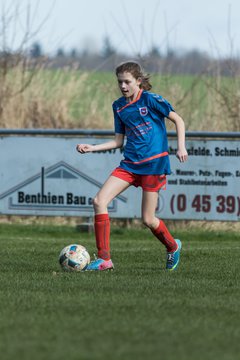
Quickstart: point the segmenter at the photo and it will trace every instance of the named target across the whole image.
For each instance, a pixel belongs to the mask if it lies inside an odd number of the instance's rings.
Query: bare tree
[[[15,0],[13,0],[7,5],[3,2],[0,15],[0,100],[0,122],[7,104],[11,98],[23,92],[30,84],[40,65],[45,59],[42,55],[41,45],[35,40],[37,35],[48,19],[53,8],[51,8],[45,18],[40,21],[40,23],[36,23],[36,16],[38,11],[39,1],[33,9],[29,0],[26,6]],[[35,57],[31,51],[34,50]],[[6,124],[0,124],[3,126]]]

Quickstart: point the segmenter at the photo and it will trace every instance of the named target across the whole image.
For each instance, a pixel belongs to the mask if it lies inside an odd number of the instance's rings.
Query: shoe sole
[[[101,271],[99,272],[104,271],[113,271],[114,269],[114,267],[110,268],[102,269],[87,269],[83,271],[97,272],[98,272]]]

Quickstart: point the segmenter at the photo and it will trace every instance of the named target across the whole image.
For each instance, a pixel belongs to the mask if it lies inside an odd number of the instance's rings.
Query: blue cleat
[[[181,241],[178,239],[176,239],[176,242],[178,246],[177,250],[174,252],[168,252],[167,254],[167,258],[166,269],[170,271],[176,270],[177,267],[179,263],[180,259],[180,253],[182,246]]]
[[[114,269],[114,266],[111,260],[105,260],[100,258],[96,258],[98,259],[92,261],[87,267],[85,270],[86,271],[97,271],[110,270]]]

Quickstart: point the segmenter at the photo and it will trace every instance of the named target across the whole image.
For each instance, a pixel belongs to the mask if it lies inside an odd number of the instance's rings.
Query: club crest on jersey
[[[148,114],[148,110],[147,107],[141,107],[143,108],[139,108],[140,113],[142,116],[146,116]]]

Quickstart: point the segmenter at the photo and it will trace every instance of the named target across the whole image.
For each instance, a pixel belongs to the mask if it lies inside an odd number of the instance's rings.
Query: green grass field
[[[170,273],[165,271],[165,251],[147,230],[112,228],[112,258],[115,264],[115,270],[111,272],[91,273],[63,273],[58,264],[58,255],[61,249],[68,244],[77,242],[86,246],[92,256],[95,249],[95,243],[93,234],[78,233],[75,227],[68,226],[0,224],[0,346],[1,360],[41,359],[98,360],[102,359],[121,360],[135,359],[192,360],[230,360],[239,358],[240,348],[240,322],[239,301],[240,297],[239,274],[239,261],[240,253],[239,234],[231,232],[191,230],[179,231],[176,235],[183,240],[181,263],[178,271]]]

